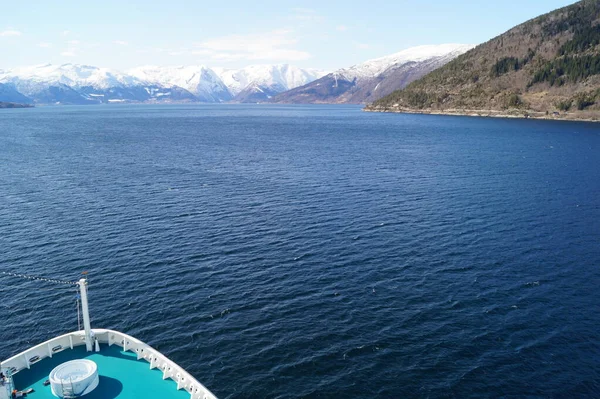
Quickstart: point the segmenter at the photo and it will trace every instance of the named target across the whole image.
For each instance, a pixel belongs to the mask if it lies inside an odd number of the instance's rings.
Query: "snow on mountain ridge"
[[[257,87],[263,86],[268,87],[280,87],[280,90],[287,90],[301,86],[317,79],[326,73],[315,69],[303,69],[287,64],[268,65],[264,64],[252,65],[240,69],[213,68],[213,69],[229,89],[234,96],[253,85]]]
[[[240,69],[210,68],[204,65],[167,67],[145,66],[134,68],[123,72],[112,69],[86,65],[72,64],[55,65],[51,64],[36,65],[5,70],[0,70],[0,83],[11,83],[20,91],[27,95],[33,95],[51,87],[67,86],[76,90],[91,88],[95,90],[106,90],[116,88],[124,89],[133,87],[158,86],[168,89],[178,87],[191,93],[201,101],[216,102],[229,101],[237,94],[250,88],[253,83],[256,88],[266,88],[270,91],[280,92],[303,85],[323,75],[324,72],[312,69],[303,69],[285,64],[277,65],[253,65]]]
[[[231,95],[227,87],[213,70],[203,65],[197,65],[195,66],[177,66],[171,67],[145,66],[132,69],[128,71],[129,74],[149,84],[153,83],[166,87],[179,87],[184,89],[196,96],[202,101],[213,102],[227,101],[231,99]]]
[[[391,67],[404,64],[411,62],[421,62],[429,59],[441,57],[455,57],[475,47],[474,45],[457,44],[451,43],[452,44],[432,45],[426,45],[409,48],[394,54],[366,61],[366,62],[349,67],[340,69],[333,73],[339,75],[350,81],[356,78],[359,79],[376,77]]]
[[[304,69],[286,64],[266,65],[252,65],[239,69],[211,68],[203,65],[166,67],[144,66],[122,71],[86,65],[70,64],[57,65],[45,64],[5,70],[0,70],[0,83],[9,83],[21,93],[42,102],[51,99],[53,92],[62,90],[74,99],[78,95],[86,100],[118,101],[150,101],[168,98],[173,101],[223,102],[233,100],[241,102],[260,102],[286,91],[304,86],[326,75],[335,81],[336,88],[338,80],[345,80],[354,85],[396,71],[403,66],[410,67],[411,63],[442,64],[465,52],[475,46],[458,44],[444,44],[409,48],[394,54],[374,59],[346,68],[340,69],[329,75],[324,71],[313,69]]]
[[[0,72],[0,82],[14,82],[28,80],[30,85],[52,85],[63,84],[72,87],[77,88],[89,86],[101,89],[106,89],[112,87],[120,87],[136,85],[142,83],[135,79],[118,71],[107,68],[100,68],[92,66],[72,64],[65,64],[58,66],[50,64],[43,64],[34,66],[10,69]]]

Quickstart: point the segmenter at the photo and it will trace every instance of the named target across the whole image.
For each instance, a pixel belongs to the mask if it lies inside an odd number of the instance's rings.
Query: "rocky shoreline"
[[[367,106],[362,111],[369,112],[396,113],[438,115],[459,116],[495,118],[530,119],[565,121],[600,122],[600,114],[592,112],[558,112],[548,113],[544,112],[515,109],[502,111],[496,110],[478,110],[456,109],[439,110],[429,109],[420,110],[398,107],[381,107]]]

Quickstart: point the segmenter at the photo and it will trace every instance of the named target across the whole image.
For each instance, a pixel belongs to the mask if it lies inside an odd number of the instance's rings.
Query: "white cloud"
[[[65,30],[62,32],[62,36],[68,36],[71,32],[69,30]]]
[[[59,54],[65,57],[75,57],[79,51],[79,48],[73,46],[69,46],[66,50]]]
[[[121,40],[116,40],[114,41],[113,42],[113,43],[119,45],[123,46],[127,46],[128,44],[128,42]]]
[[[79,51],[79,45],[82,43],[78,40],[69,40],[66,42],[67,46],[66,50],[62,51],[59,55],[66,57],[75,57]]]
[[[216,61],[231,62],[246,59],[246,54],[244,53],[213,53],[210,57],[211,59]]]
[[[192,53],[190,54],[197,55],[209,56],[215,53],[211,50],[194,50],[190,52]]]
[[[135,50],[138,53],[149,54],[153,53],[157,53],[159,54],[171,51],[175,51],[174,50],[164,49],[165,48],[151,47],[146,47]]]
[[[292,11],[296,13],[315,14],[316,14],[316,11],[313,9],[309,8],[295,7],[297,8],[292,8]]]
[[[39,44],[38,42],[38,47],[44,48],[48,48],[52,47],[52,44],[47,42],[40,42]]]
[[[324,17],[317,13],[314,9],[304,8],[292,8],[292,14],[291,18],[295,20],[310,22],[320,22],[324,20]]]
[[[0,32],[0,37],[8,37],[21,36],[22,34],[22,32],[16,30],[10,29],[8,29]]]
[[[290,36],[293,31],[285,30],[277,30],[259,34],[239,35],[231,35],[209,39],[196,44],[196,48],[192,53],[196,55],[204,55],[209,56],[212,60],[227,61],[247,60],[250,61],[265,60],[278,61],[296,61],[305,60],[311,57],[310,53],[295,49],[298,40]]]
[[[336,30],[339,31],[347,31],[348,29],[348,27],[344,25],[340,25],[336,27]]]

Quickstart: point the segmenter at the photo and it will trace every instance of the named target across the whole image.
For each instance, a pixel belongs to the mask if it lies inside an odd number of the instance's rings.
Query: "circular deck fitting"
[[[53,395],[60,398],[71,397],[77,397],[85,395],[94,390],[99,385],[99,378],[97,365],[93,361],[83,359],[79,360],[75,360],[64,363],[56,367],[50,374],[49,379]]]

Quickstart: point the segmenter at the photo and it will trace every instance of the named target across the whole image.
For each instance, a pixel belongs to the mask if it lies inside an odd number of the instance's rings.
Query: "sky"
[[[413,46],[448,43],[480,44],[533,17],[573,3],[573,0],[506,0],[495,2],[476,0],[351,0],[259,1],[237,0],[218,1],[194,0],[144,0],[60,1],[32,0],[26,1],[0,0],[0,69],[50,63],[55,64],[76,63],[124,70],[141,65],[206,65],[212,67],[240,68],[252,64],[287,63],[301,67],[333,70],[394,53]]]

